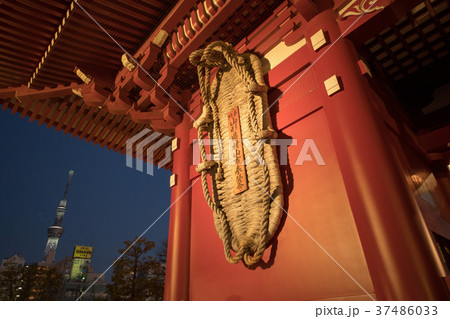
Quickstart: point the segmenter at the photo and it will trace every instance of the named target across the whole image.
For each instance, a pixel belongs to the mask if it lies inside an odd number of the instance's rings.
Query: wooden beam
[[[25,102],[25,103],[20,116],[22,117],[20,118],[25,118],[25,117],[32,106],[33,106],[34,102],[35,101],[29,101]]]
[[[85,110],[88,106],[84,103],[83,103],[80,109],[75,113],[66,127],[63,132],[65,134],[67,134],[69,132],[76,120],[83,116],[83,114]]]
[[[127,119],[128,122],[123,130],[117,132],[117,135],[112,139],[110,143],[108,143],[107,148],[108,150],[112,148],[116,151],[116,147],[123,137],[125,133],[126,134],[136,126],[138,125],[137,123],[130,121],[132,120]],[[122,135],[121,133],[122,131]]]
[[[92,116],[93,112],[97,109],[92,107],[91,107],[89,111],[86,116],[82,117],[82,119],[81,119],[72,133],[71,136],[74,137],[77,135],[81,134],[81,129],[86,122],[89,121]]]
[[[114,126],[112,126],[110,132],[105,136],[103,141],[100,146],[103,147],[107,145],[107,143],[109,148],[110,143],[115,139],[113,138],[109,144],[108,141],[115,133],[118,135],[120,131],[121,132],[123,127],[128,120],[126,117],[117,116],[117,118],[121,118],[121,120],[117,128],[115,130]],[[112,133],[112,136],[111,135]]]
[[[29,121],[32,122],[34,121],[37,115],[48,100],[44,100],[46,101],[39,101],[36,106],[30,117]]]
[[[87,138],[90,130],[91,128],[95,129],[95,125],[96,127],[99,123],[99,118],[100,120],[101,116],[105,115],[106,111],[102,110],[99,110],[98,108],[94,107],[92,107],[92,109],[96,109],[99,111],[95,114],[95,115],[87,124],[80,135],[79,134],[79,139],[82,140],[83,138]]]
[[[56,109],[53,113],[49,122],[47,125],[47,128],[51,128],[57,120],[61,113],[64,112],[66,107],[70,100],[70,95],[64,98],[63,102],[58,105]]]
[[[191,8],[195,6],[196,2],[195,0],[188,0],[184,1],[180,0],[172,9],[166,16],[163,20],[155,29],[152,33],[134,55],[135,60],[140,56],[143,56],[145,52],[152,42],[162,30],[169,32],[174,29],[177,25],[191,9]],[[121,71],[118,73],[118,77],[125,76],[129,72],[126,68],[122,67]]]
[[[120,154],[124,154],[126,150],[126,142],[127,140],[135,135],[142,130],[148,125],[145,124],[137,124],[135,128],[130,132],[122,138],[122,140],[118,143],[116,150],[120,151]]]
[[[97,124],[95,128],[92,132],[87,139],[87,142],[89,142],[93,140],[96,136],[96,134],[98,134],[100,135],[99,131],[104,129],[105,128],[107,124],[106,123],[111,120],[110,117],[115,115],[109,114],[111,113],[106,112],[106,114],[102,121]]]
[[[16,101],[13,106],[11,112],[11,114],[15,114],[19,108],[22,103],[21,101],[17,100]]]
[[[75,99],[72,103],[69,109],[65,111],[64,115],[63,116],[57,125],[55,129],[57,131],[59,131],[60,130],[67,119],[68,116],[74,112],[79,103],[79,99]]]
[[[113,120],[104,127],[104,128],[98,135],[95,139],[94,141],[94,145],[96,145],[100,142],[103,135],[105,135],[105,138],[114,128],[121,117],[116,115],[111,115],[113,116]]]
[[[0,98],[10,98],[18,96],[21,99],[40,100],[48,98],[56,97],[60,97],[66,95],[72,95],[72,89],[80,89],[87,84],[78,84],[74,83],[68,86],[58,86],[55,88],[45,88],[41,90],[32,89],[25,86],[8,88],[4,89],[0,89]]]
[[[49,102],[46,107],[44,113],[40,116],[38,124],[41,125],[43,124],[52,110],[56,108],[59,104],[58,102]],[[53,106],[50,105],[53,104]]]

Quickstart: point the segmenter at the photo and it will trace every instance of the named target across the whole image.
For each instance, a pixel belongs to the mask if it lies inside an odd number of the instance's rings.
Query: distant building
[[[81,300],[87,301],[98,300],[108,300],[107,285],[102,274],[98,273],[88,273],[84,280],[68,280],[64,282],[60,300],[67,301],[72,301],[77,300],[81,295]],[[98,279],[97,283],[95,281]]]
[[[107,300],[108,298],[106,283],[102,274],[94,272],[94,268],[90,265],[93,251],[93,247],[83,246],[76,246],[72,257],[66,257],[55,265],[56,270],[64,275],[64,281],[59,299],[67,301],[76,300],[82,295],[82,300]]]
[[[93,247],[83,246],[76,246],[74,250],[73,257],[73,262],[70,277],[71,280],[82,280],[86,278],[86,275],[89,271],[93,249]]]
[[[71,269],[72,271],[73,257],[71,256],[66,256],[65,258],[60,261],[56,263],[55,262],[54,268],[60,273],[64,276],[64,280],[66,280],[70,279]]]
[[[3,259],[0,268],[0,272],[9,267],[23,267],[25,263],[25,260],[23,256],[15,254],[9,258],[7,258]]]
[[[43,266],[34,264],[25,266],[25,271],[23,277],[24,281],[21,281],[21,285],[29,286],[26,294],[22,296],[17,300],[25,300],[48,301],[58,300],[58,292],[60,289],[62,281],[57,273],[52,266]],[[25,287],[20,287],[20,295],[26,290]]]

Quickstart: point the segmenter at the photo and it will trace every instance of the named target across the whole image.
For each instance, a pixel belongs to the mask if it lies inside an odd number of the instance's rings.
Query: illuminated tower
[[[63,218],[66,211],[66,206],[67,200],[66,200],[72,176],[75,171],[71,170],[69,172],[69,176],[68,180],[63,197],[60,202],[58,207],[57,207],[55,220],[53,225],[48,228],[48,239],[47,244],[45,250],[45,255],[43,263],[40,264],[44,265],[49,266],[54,264],[55,260],[56,249],[58,244],[59,239],[64,231],[62,224]]]

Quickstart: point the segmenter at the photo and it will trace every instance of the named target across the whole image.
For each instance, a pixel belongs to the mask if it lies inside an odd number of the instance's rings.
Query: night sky
[[[24,255],[26,263],[34,263],[42,260],[47,239],[47,228],[53,223],[57,207],[64,191],[70,168],[75,171],[68,194],[67,211],[63,221],[64,233],[59,242],[56,257],[57,261],[72,254],[75,244],[95,247],[92,262],[96,272],[103,272],[119,255],[117,250],[123,247],[123,240],[130,240],[139,235],[170,206],[169,170],[155,169],[153,177],[126,166],[126,156],[91,143],[57,132],[54,128],[48,129],[45,125],[39,126],[37,122],[30,123],[27,117],[22,119],[18,113],[12,115],[9,110],[0,112],[0,258],[10,257],[14,254]],[[145,237],[158,243],[167,238],[169,216],[168,212],[146,233]]]

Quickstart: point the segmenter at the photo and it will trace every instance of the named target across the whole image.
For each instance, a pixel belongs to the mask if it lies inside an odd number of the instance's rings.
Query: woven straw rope
[[[196,168],[201,174],[203,192],[207,203],[213,211],[214,223],[217,233],[223,242],[226,259],[231,263],[236,263],[243,259],[248,266],[258,263],[265,251],[267,242],[272,238],[280,221],[283,202],[282,187],[275,149],[269,142],[269,138],[275,136],[268,111],[262,116],[267,107],[267,89],[263,79],[260,60],[256,55],[250,54],[237,55],[232,46],[224,42],[218,41],[212,43],[202,50],[198,50],[191,54],[190,62],[197,67],[203,106],[202,114],[193,126],[197,127],[202,163]],[[261,165],[253,158],[248,149],[244,147],[245,158],[252,158],[246,166],[249,189],[239,194],[234,194],[232,171],[228,164],[229,159],[227,114],[238,105],[239,107],[242,137],[255,145],[259,139],[267,139],[263,146],[259,148],[258,154],[266,163]],[[210,139],[218,139],[224,141],[223,145],[215,145],[210,148],[211,154],[217,152],[219,147],[222,151],[222,161],[216,162],[207,160],[203,139],[203,132],[207,132]],[[220,68],[210,86],[210,72],[213,67]],[[208,188],[207,174],[211,174],[212,184],[212,196]],[[273,202],[267,194],[272,195]]]

